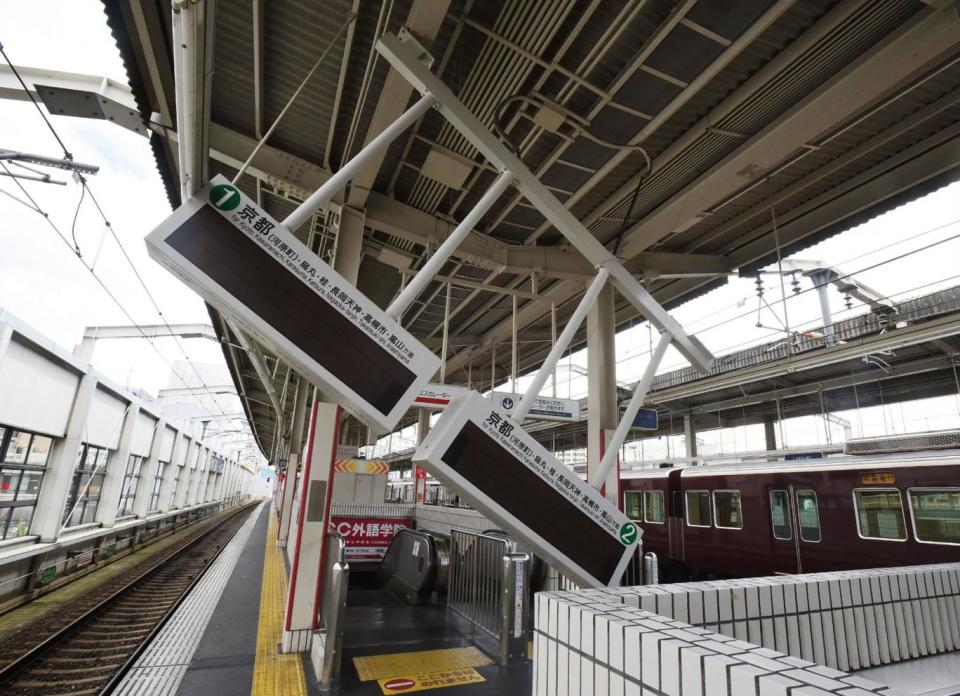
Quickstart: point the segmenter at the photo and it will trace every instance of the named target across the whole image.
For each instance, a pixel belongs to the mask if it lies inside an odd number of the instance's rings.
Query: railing
[[[345,539],[331,527],[328,533],[327,555],[325,561],[321,612],[322,632],[317,636],[323,647],[322,662],[320,670],[320,685],[322,690],[328,690],[334,680],[339,676],[341,663],[344,620],[349,574],[349,566],[345,559],[346,547]]]
[[[447,598],[448,610],[463,618],[497,642],[500,664],[506,664],[515,659],[525,659],[528,630],[528,587],[531,559],[529,553],[515,553],[515,543],[503,537],[452,529],[450,535],[450,563]]]
[[[413,518],[415,513],[415,506],[411,503],[367,503],[341,502],[334,500],[331,505],[331,516],[338,517],[366,517],[389,518]]]

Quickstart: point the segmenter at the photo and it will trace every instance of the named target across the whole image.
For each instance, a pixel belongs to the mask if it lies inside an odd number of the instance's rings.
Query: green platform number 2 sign
[[[226,212],[232,211],[238,207],[241,201],[241,196],[239,191],[233,186],[225,184],[221,184],[212,188],[210,192],[210,201],[213,206],[219,210]]]
[[[621,542],[627,547],[636,541],[638,532],[636,525],[628,522],[622,525],[619,534]]]

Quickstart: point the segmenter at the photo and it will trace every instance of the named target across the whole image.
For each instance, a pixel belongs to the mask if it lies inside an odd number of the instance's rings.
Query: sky
[[[88,181],[119,238],[169,323],[210,322],[204,304],[194,293],[147,257],[143,239],[171,211],[146,138],[102,121],[51,116],[51,121],[77,160],[97,165],[102,169]],[[86,326],[130,323],[69,248],[36,213],[5,195],[0,195],[0,305],[69,350],[78,343]],[[960,255],[960,224],[955,203],[960,185],[953,185],[797,254],[795,258],[823,260],[896,300],[960,283],[955,261]],[[15,64],[106,76],[125,82],[123,67],[98,0],[33,0],[29,2],[0,2],[0,41]],[[801,279],[802,294],[794,296],[786,279],[786,308],[778,275],[763,276],[765,305],[759,313],[754,280],[738,279],[673,311],[678,320],[718,355],[783,337],[785,324],[800,329],[820,325],[819,305],[808,280]],[[160,323],[160,318],[88,198],[78,205],[81,189],[72,179],[65,187],[26,182],[25,187],[68,239],[73,231],[84,258],[138,324]],[[94,366],[116,382],[151,392],[176,384],[167,365],[185,357],[174,340],[159,339],[154,348],[142,339],[100,342],[93,359]],[[960,400],[951,397],[849,414],[855,435],[960,426]],[[29,101],[0,101],[0,147],[60,157],[60,148]],[[617,380],[626,385],[635,381],[645,367],[653,338],[645,324],[617,335]],[[757,449],[763,445],[762,428],[743,428],[703,435],[706,450]],[[557,396],[584,396],[587,380],[566,365],[586,367],[583,351],[562,362],[558,374]],[[789,445],[827,437],[821,424],[808,419],[785,427],[782,439]],[[220,348],[210,341],[181,341],[192,361],[223,365]],[[830,301],[836,320],[865,311],[857,304],[847,312],[840,292],[830,291]],[[677,439],[646,443],[648,452],[677,451]],[[671,349],[660,368],[661,372],[685,365],[684,359]],[[393,437],[394,449],[413,443],[412,430]],[[0,176],[0,191],[23,197],[11,180]],[[521,391],[532,377],[517,382]]]
[[[171,212],[146,138],[101,120],[51,116],[51,121],[76,160],[100,166],[100,172],[87,181],[120,240],[169,323],[210,322],[203,302],[180,282],[148,258],[142,238]],[[39,215],[4,195],[0,195],[0,305],[70,351],[81,339],[85,326],[131,323],[74,254]],[[13,64],[105,76],[125,82],[127,78],[98,0],[33,0],[29,2],[0,2],[0,40]],[[73,227],[85,264],[89,264],[139,325],[163,323],[88,197],[82,203],[73,226],[81,189],[66,172],[55,172],[57,178],[69,180],[66,187],[25,181],[24,186],[68,239]],[[185,358],[173,339],[156,340],[162,359],[144,339],[99,341],[92,361],[96,368],[121,385],[141,388],[156,396],[158,390],[172,385],[168,364]],[[0,101],[0,147],[61,158],[62,151],[32,104],[25,101]],[[219,345],[205,340],[183,340],[182,344],[192,361],[223,365]],[[0,191],[24,197],[9,178],[0,176]]]

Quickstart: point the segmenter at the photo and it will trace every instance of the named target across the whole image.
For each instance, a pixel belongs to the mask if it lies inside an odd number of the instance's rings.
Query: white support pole
[[[448,356],[449,342],[449,328],[451,304],[452,283],[447,282],[446,287],[443,323],[440,374],[440,383],[445,384],[446,365]]]
[[[551,349],[557,344],[557,327],[556,304],[551,302]],[[556,363],[553,364],[551,373],[552,391],[552,397],[557,398],[557,386]]]
[[[663,333],[642,376],[635,386],[633,394],[624,414],[610,442],[608,443],[599,466],[591,474],[589,484],[599,490],[604,483],[608,473],[617,460],[621,448],[632,426],[634,420],[648,392],[660,363],[671,342],[671,336],[667,333]]]
[[[434,276],[438,275],[443,265],[480,221],[483,216],[513,182],[510,172],[502,172],[477,203],[437,249],[420,270],[407,284],[402,291],[386,310],[388,315],[398,320],[403,313],[415,299],[426,287]]]
[[[512,297],[512,334],[511,357],[511,392],[516,393],[516,386],[518,370],[518,315],[517,317],[518,305],[517,298],[514,294]]]
[[[571,317],[560,336],[556,341],[530,386],[527,390],[518,406],[511,416],[516,422],[521,422],[526,416],[547,379],[554,371],[557,363],[572,341],[588,312],[596,301],[597,297],[607,281],[609,274],[606,268],[600,268],[594,279],[588,287]]]
[[[388,127],[372,140],[355,156],[346,163],[305,201],[292,212],[282,223],[292,231],[296,230],[318,210],[328,204],[335,194],[340,190],[371,161],[394,140],[421,117],[424,113],[436,103],[436,98],[428,93],[423,96],[410,108]]]
[[[612,280],[621,294],[652,324],[662,331],[671,334],[675,347],[701,372],[708,372],[713,362],[713,356],[699,340],[685,332],[681,326],[633,276],[620,262],[553,194],[522,161],[493,134],[420,59],[424,50],[413,40],[405,41],[390,33],[382,36],[375,46],[382,56],[420,92],[436,99],[440,111],[449,123],[455,128],[499,170],[509,170],[515,179],[518,189],[572,244],[594,267],[607,266]]]

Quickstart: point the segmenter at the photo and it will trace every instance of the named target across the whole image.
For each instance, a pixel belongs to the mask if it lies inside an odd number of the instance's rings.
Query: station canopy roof
[[[911,0],[543,0],[536,2],[437,0],[349,1],[217,0],[212,31],[212,90],[209,103],[209,172],[232,176],[327,46],[328,54],[239,184],[280,220],[417,97],[373,47],[378,36],[407,27],[434,56],[433,69],[486,125],[497,128],[522,159],[592,232],[618,254],[666,307],[679,305],[726,281],[729,272],[749,273],[782,254],[791,253],[956,179],[960,155],[960,21],[948,2]],[[551,303],[562,327],[591,272],[589,265],[515,190],[506,192],[404,318],[405,325],[428,345],[439,350],[447,280],[453,283],[447,382],[488,386],[492,351],[501,377],[509,373],[512,302],[518,302],[520,372],[539,366],[549,347]],[[418,268],[439,239],[475,204],[497,175],[474,148],[433,110],[391,146],[378,166],[353,179],[342,203],[363,212],[366,231],[358,287],[371,299],[385,306],[399,289],[404,271]],[[122,53],[141,115],[152,123],[154,152],[172,204],[179,204],[171,3],[104,0],[107,18]],[[227,359],[262,450],[269,454],[278,425],[263,383],[223,321],[213,313]],[[334,250],[323,210],[296,233],[323,256]],[[618,297],[616,321],[622,327],[637,321],[634,307]],[[556,133],[557,104],[571,117]],[[282,366],[273,371],[277,394],[286,375]]]

